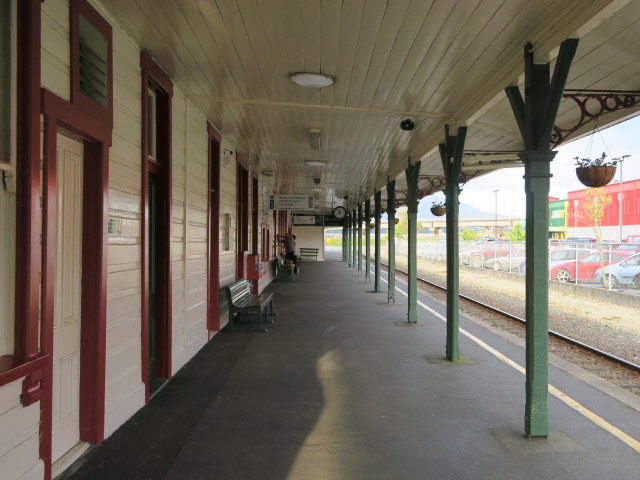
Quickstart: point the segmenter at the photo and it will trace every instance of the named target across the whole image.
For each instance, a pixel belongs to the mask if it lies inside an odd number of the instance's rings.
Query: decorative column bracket
[[[454,362],[459,361],[459,237],[458,233],[459,219],[459,201],[462,160],[467,128],[459,126],[457,136],[449,136],[449,126],[445,124],[445,142],[439,145],[441,161],[446,180],[446,186],[444,190],[446,199],[447,253],[447,323],[446,354],[449,361]]]
[[[566,138],[583,126],[590,122],[596,122],[603,115],[626,109],[637,107],[640,105],[640,91],[601,90],[575,89],[566,89],[561,97],[572,100],[577,104],[580,111],[580,116],[577,122],[572,126],[565,128],[554,125],[551,137],[552,149],[561,144]]]

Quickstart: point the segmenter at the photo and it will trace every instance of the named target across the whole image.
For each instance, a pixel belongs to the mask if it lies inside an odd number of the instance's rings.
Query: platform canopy
[[[421,196],[443,188],[425,176],[443,177],[437,144],[443,141],[443,125],[468,126],[462,172],[468,179],[515,163],[524,145],[503,89],[523,82],[523,47],[532,43],[536,63],[554,62],[560,43],[569,37],[581,39],[568,79],[567,89],[632,92],[640,90],[640,2],[630,0],[238,0],[106,0],[102,3],[116,22],[162,66],[193,105],[207,113],[209,119],[248,161],[252,170],[274,184],[275,193],[316,195],[316,211],[327,212],[337,205],[353,206],[385,188],[389,178],[397,180],[396,189],[402,193],[407,160],[421,161]],[[584,114],[574,99],[563,98],[555,125],[572,130]],[[289,77],[296,72],[316,72],[335,78],[335,84],[321,88],[298,86]],[[637,114],[637,106],[601,115],[600,128]],[[593,130],[593,121],[564,135],[563,143]],[[400,123],[409,118],[416,126],[413,130],[401,130]],[[599,112],[597,99],[587,103]],[[606,101],[612,106],[621,95]],[[637,94],[626,105],[635,105]]]

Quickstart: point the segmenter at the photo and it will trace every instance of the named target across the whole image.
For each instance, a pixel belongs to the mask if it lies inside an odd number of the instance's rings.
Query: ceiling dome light
[[[306,164],[313,167],[322,167],[326,165],[326,163],[325,161],[317,160],[305,160]]]
[[[335,83],[335,78],[331,76],[319,73],[305,72],[297,72],[289,75],[290,80],[295,83],[301,86],[315,88],[320,88],[332,85]]]

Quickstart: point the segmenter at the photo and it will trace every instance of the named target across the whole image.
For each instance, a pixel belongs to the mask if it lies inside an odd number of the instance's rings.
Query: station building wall
[[[112,143],[108,151],[108,218],[122,227],[115,233],[110,233],[107,240],[105,399],[104,406],[104,438],[112,433],[146,403],[141,359],[142,299],[142,196],[141,177],[142,135],[140,47],[111,19],[107,10],[97,1],[89,2],[113,28],[113,120]],[[177,373],[216,332],[207,330],[208,228],[208,150],[207,117],[186,96],[180,85],[174,83],[172,105],[171,285],[172,296],[171,321],[171,374]],[[46,479],[48,467],[41,458],[40,430],[42,401],[23,408],[21,400],[24,376],[0,386],[0,471],[4,480]],[[69,103],[71,99],[69,0],[48,0],[41,4],[41,86]],[[222,290],[224,286],[236,280],[235,228],[236,224],[236,161],[225,162],[220,154],[219,253],[220,292],[216,292],[220,300],[219,321],[221,329],[229,320]],[[15,231],[4,226],[16,225],[15,193],[0,189],[0,271],[14,272]],[[12,275],[0,275],[0,357],[7,358],[13,353],[14,312],[12,301],[15,291]],[[274,233],[268,237],[275,243],[274,215],[264,209],[264,196],[272,193],[273,185],[260,181],[259,197],[259,227]],[[269,255],[262,258],[262,276],[259,283],[260,291],[272,280]],[[236,151],[237,139],[225,135],[219,149]],[[263,250],[260,243],[264,237],[258,234],[258,244],[250,247],[257,252],[272,251],[271,246]],[[257,167],[250,165],[250,178],[258,176]]]

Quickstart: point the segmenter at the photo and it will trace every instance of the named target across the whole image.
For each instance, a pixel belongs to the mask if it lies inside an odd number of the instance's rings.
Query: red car
[[[577,261],[571,261],[559,264],[552,267],[549,272],[549,278],[562,282],[585,281],[595,281],[595,273],[601,267],[599,251],[585,255]],[[606,251],[602,253],[604,266],[622,261],[632,254],[621,251]],[[576,273],[576,266],[577,268],[577,276]]]

